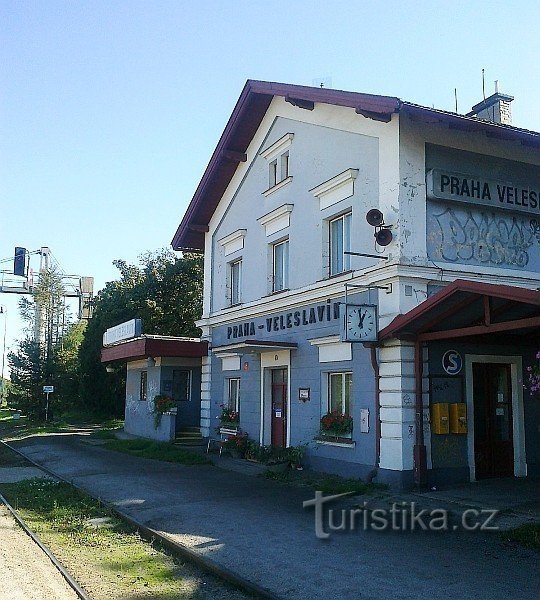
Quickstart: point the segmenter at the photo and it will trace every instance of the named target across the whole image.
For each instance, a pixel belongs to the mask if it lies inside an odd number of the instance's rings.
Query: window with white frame
[[[147,400],[147,371],[141,371],[140,374],[139,398],[142,402]]]
[[[261,156],[267,160],[269,172],[269,188],[262,194],[267,195],[280,188],[292,179],[290,173],[290,158],[288,149],[293,141],[294,133],[288,133],[261,152]]]
[[[240,409],[240,378],[228,378],[228,389],[227,408],[234,412],[239,413]]]
[[[328,412],[333,412],[345,415],[350,415],[352,406],[352,372],[337,372],[328,374]]]
[[[289,239],[273,244],[273,291],[275,292],[288,289],[289,285]]]
[[[352,213],[350,212],[329,221],[329,248],[330,252],[329,271],[330,276],[335,275],[350,270],[350,255],[345,253],[351,251],[351,233]]]
[[[229,263],[229,296],[230,305],[236,305],[241,303],[241,288],[242,266],[242,260],[240,259]]]

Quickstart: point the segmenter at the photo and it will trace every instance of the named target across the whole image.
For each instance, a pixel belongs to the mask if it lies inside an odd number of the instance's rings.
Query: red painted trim
[[[172,247],[176,250],[204,250],[204,232],[190,230],[189,223],[208,224],[212,215],[236,170],[238,164],[225,158],[227,151],[245,153],[263,118],[274,96],[293,97],[306,103],[323,103],[354,108],[359,107],[376,115],[387,115],[398,111],[401,103],[398,98],[287,84],[248,80],[227,123],[185,214],[172,240]]]
[[[481,296],[485,295],[515,302],[528,304],[540,307],[540,291],[503,285],[483,283],[457,279],[442,290],[426,300],[406,314],[397,316],[388,326],[381,330],[379,337],[379,341],[398,336],[401,332],[407,332],[407,327],[411,327],[416,319],[426,316],[437,307],[454,295],[465,292]],[[434,325],[441,321],[435,316],[433,320]],[[440,316],[444,316],[445,312],[442,312]]]
[[[208,343],[204,341],[171,340],[150,338],[140,338],[103,348],[101,352],[101,362],[128,361],[132,361],[152,357],[166,357],[199,358],[208,355]]]
[[[248,80],[245,85],[214,151],[186,212],[172,240],[172,247],[176,250],[204,251],[204,232],[191,230],[189,226],[192,222],[207,225],[236,170],[238,164],[230,159],[231,153],[245,154],[274,96],[281,96],[303,108],[309,108],[316,103],[354,108],[357,113],[381,121],[390,121],[392,113],[405,112],[416,120],[431,123],[447,123],[456,129],[471,132],[485,132],[536,147],[540,147],[540,134],[511,126],[491,123],[474,118],[434,109],[402,101],[395,97],[383,96],[329,89],[260,81]]]
[[[540,317],[527,318],[488,325],[471,326],[469,327],[445,330],[446,331],[429,332],[418,335],[417,339],[423,341],[432,341],[452,338],[485,335],[493,333],[498,333],[506,331],[517,331],[527,329],[540,328]]]

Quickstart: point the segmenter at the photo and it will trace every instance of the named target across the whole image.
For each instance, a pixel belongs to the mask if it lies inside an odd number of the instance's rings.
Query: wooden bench
[[[220,439],[211,438],[211,436],[208,440],[207,451],[205,452],[209,453],[212,442],[219,445],[219,456],[221,456],[224,444],[228,439],[239,437],[243,435],[243,434],[238,426],[223,426],[219,428]]]

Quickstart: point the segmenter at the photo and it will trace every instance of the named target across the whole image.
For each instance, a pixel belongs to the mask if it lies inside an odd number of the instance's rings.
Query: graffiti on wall
[[[529,263],[531,247],[535,245],[540,248],[540,222],[536,219],[509,217],[493,213],[465,211],[447,208],[441,212],[432,214],[438,226],[428,234],[435,252],[435,257],[450,262],[477,262],[489,265],[524,268]]]

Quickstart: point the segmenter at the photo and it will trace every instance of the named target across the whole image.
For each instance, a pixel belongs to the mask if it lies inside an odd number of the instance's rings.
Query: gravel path
[[[48,558],[17,524],[11,515],[4,506],[0,504],[0,600],[70,600],[78,598]]]

